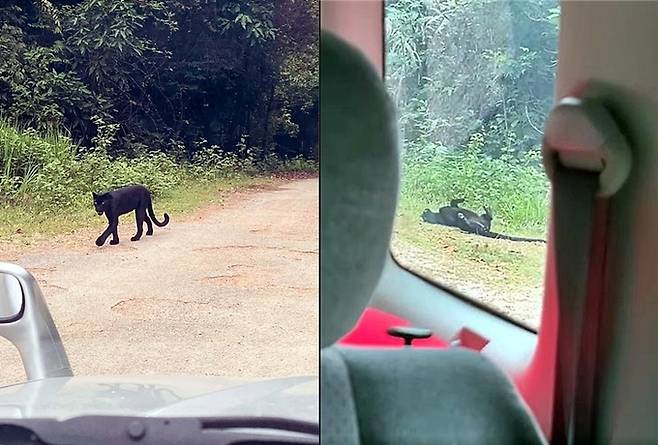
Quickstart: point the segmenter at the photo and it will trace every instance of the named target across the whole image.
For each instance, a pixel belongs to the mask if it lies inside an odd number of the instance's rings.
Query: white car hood
[[[265,380],[230,379],[218,377],[169,377],[150,376],[146,377],[65,377],[44,379],[0,388],[0,418],[52,418],[61,420],[84,415],[109,415],[159,417],[190,417],[253,416],[282,417],[313,422],[319,422],[319,390],[317,377],[299,377]]]

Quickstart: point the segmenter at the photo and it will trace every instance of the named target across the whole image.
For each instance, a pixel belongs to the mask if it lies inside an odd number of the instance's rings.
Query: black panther
[[[424,221],[429,223],[449,226],[459,228],[469,233],[480,234],[490,231],[492,216],[489,210],[485,207],[485,213],[480,215],[470,210],[458,207],[465,200],[461,199],[452,199],[449,206],[441,207],[438,212],[433,212],[429,209],[425,209],[421,216]]]
[[[423,221],[433,224],[438,224],[452,227],[456,227],[466,232],[491,238],[508,240],[512,241],[541,242],[545,243],[545,240],[539,239],[516,237],[490,231],[493,218],[490,208],[484,207],[485,213],[479,215],[475,212],[458,206],[465,200],[461,199],[452,199],[449,206],[441,207],[438,212],[433,212],[429,209],[425,209],[421,215]]]
[[[100,247],[104,244],[111,233],[112,236],[111,245],[119,244],[118,227],[119,216],[135,211],[136,218],[137,232],[131,239],[131,241],[136,241],[140,239],[143,233],[143,225],[145,221],[147,225],[147,230],[146,235],[153,235],[153,227],[152,223],[159,227],[163,227],[167,225],[169,221],[168,213],[164,213],[164,219],[161,223],[156,219],[153,208],[151,194],[149,190],[143,185],[134,185],[121,188],[108,192],[100,194],[92,193],[95,210],[100,216],[104,213],[108,220],[108,228],[96,239],[96,245]]]

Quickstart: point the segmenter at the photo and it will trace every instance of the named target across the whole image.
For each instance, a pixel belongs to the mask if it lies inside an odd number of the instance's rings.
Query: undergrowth
[[[234,188],[255,182],[277,172],[317,171],[317,163],[302,158],[280,159],[273,156],[259,159],[247,150],[227,152],[213,145],[198,151],[192,159],[182,159],[159,152],[146,152],[132,158],[107,156],[107,148],[113,141],[113,128],[101,128],[92,148],[78,147],[61,131],[40,133],[28,128],[18,128],[0,118],[0,236],[6,237],[16,232],[41,232],[50,234],[71,230],[93,220],[96,215],[93,211],[91,193],[97,193],[132,184],[143,184],[149,188],[155,199],[174,212],[192,208],[216,195],[218,190]]]
[[[548,182],[536,156],[528,155],[521,159],[509,157],[493,158],[484,155],[481,150],[484,143],[482,135],[476,133],[463,150],[447,152],[441,149],[428,146],[411,146],[403,156],[403,171],[401,187],[400,214],[417,218],[426,207],[435,210],[449,203],[452,198],[465,198],[462,206],[481,213],[484,206],[490,207],[494,216],[492,231],[509,231],[516,234],[539,235],[544,233],[548,215],[549,191]]]

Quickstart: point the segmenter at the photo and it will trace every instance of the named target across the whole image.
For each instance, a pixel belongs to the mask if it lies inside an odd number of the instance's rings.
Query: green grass
[[[441,152],[430,146],[412,146],[403,156],[400,209],[405,214],[417,216],[426,208],[434,210],[449,203],[452,198],[462,198],[466,201],[461,205],[482,214],[484,205],[491,209],[494,217],[492,231],[507,232],[521,236],[543,236],[548,216],[549,192],[549,182],[535,156],[528,156],[522,159],[506,158],[491,158],[480,152],[484,141],[475,134],[467,147],[449,152]]]
[[[394,242],[399,258],[405,258],[408,266],[450,285],[451,281],[468,283],[489,289],[520,289],[541,286],[543,280],[545,245],[541,244],[495,240],[462,233],[458,230],[422,223],[419,216],[426,207],[435,210],[446,205],[454,198],[465,198],[462,206],[482,214],[484,206],[490,207],[494,216],[491,230],[510,235],[545,238],[549,205],[549,183],[543,171],[534,159],[494,159],[481,153],[482,139],[476,135],[464,149],[445,152],[428,145],[412,144],[402,158],[402,179]],[[415,254],[404,254],[405,247],[410,250]]]
[[[410,245],[420,250],[425,262],[436,262],[438,270],[430,277],[444,282],[447,275],[442,274],[440,269],[450,270],[452,274],[465,281],[480,285],[491,285],[499,287],[520,289],[542,285],[545,256],[545,244],[511,242],[484,238],[464,233],[456,229],[427,224],[419,221],[419,218],[403,214],[398,216],[395,227],[396,232],[394,245],[399,246],[398,250],[404,250],[404,245]],[[407,264],[414,269],[413,264]]]
[[[241,175],[237,175],[232,177],[220,179],[216,179],[209,182],[204,182],[188,181],[180,186],[173,189],[154,204],[157,205],[173,216],[186,214],[208,204],[219,203],[223,200],[223,194],[227,192],[265,183],[271,181],[267,176]]]
[[[41,238],[69,233],[76,230],[98,226],[101,219],[94,211],[90,194],[88,206],[78,205],[62,209],[43,209],[5,204],[0,208],[0,236],[4,241],[25,244],[29,244]],[[162,196],[154,200],[154,207],[158,213],[167,212],[173,217],[184,215],[194,211],[206,205],[221,202],[225,193],[235,190],[255,185],[264,184],[270,181],[269,177],[256,175],[236,175],[232,177],[207,181],[187,180],[169,190]]]

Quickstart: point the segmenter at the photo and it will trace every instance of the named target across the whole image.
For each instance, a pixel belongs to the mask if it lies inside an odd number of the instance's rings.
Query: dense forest
[[[15,204],[69,205],[85,199],[81,191],[101,190],[131,182],[144,182],[157,193],[179,184],[190,173],[220,169],[229,170],[246,166],[267,169],[292,160],[302,162],[318,160],[318,44],[319,0],[13,0],[0,2],[0,176],[0,199]]]
[[[486,136],[486,152],[497,158],[507,151],[517,156],[537,148],[537,138],[552,101],[554,72],[556,63],[557,27],[558,12],[556,0],[502,1],[461,0],[450,2],[418,0],[388,1],[388,80],[401,113],[405,138],[410,141],[427,140],[439,146],[452,146],[455,141],[465,142],[472,133],[479,132]]]
[[[317,139],[318,78],[317,41],[318,5],[315,0],[214,0],[123,0],[18,0],[3,3],[0,9],[0,110],[3,117],[37,129],[66,128],[77,143],[89,146],[101,128],[117,128],[110,152],[133,154],[146,150],[192,153],[206,143],[231,150],[242,144],[265,153],[313,156]]]

